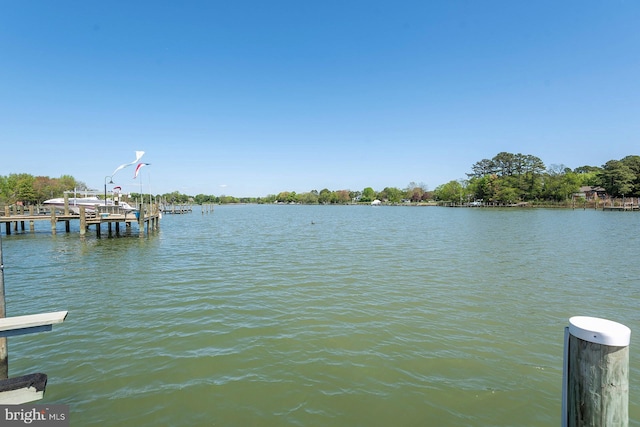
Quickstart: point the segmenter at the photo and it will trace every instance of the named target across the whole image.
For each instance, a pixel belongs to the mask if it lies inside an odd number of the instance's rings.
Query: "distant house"
[[[601,187],[595,186],[581,186],[578,193],[574,193],[574,197],[582,197],[586,200],[593,200],[606,198],[608,197],[605,189]]]

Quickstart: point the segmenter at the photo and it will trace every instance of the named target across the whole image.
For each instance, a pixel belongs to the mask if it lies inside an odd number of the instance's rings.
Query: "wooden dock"
[[[138,224],[139,235],[143,236],[146,227],[147,233],[159,229],[160,211],[157,205],[152,205],[142,205],[139,211],[133,212],[126,211],[116,206],[103,206],[97,205],[95,210],[87,211],[85,207],[81,206],[79,215],[71,213],[67,207],[62,211],[58,211],[54,208],[46,210],[30,206],[26,209],[21,206],[5,206],[4,213],[0,215],[0,224],[4,223],[5,234],[10,235],[12,231],[25,231],[26,223],[29,223],[29,231],[35,232],[35,221],[48,221],[51,226],[51,232],[54,236],[57,232],[57,224],[62,221],[65,225],[65,231],[70,233],[70,222],[79,221],[80,236],[84,236],[92,225],[95,229],[97,238],[102,236],[102,224],[106,224],[108,235],[112,236],[115,229],[115,235],[120,235],[120,226],[124,225],[127,234],[131,234],[132,224]]]
[[[640,211],[640,206],[636,205],[627,205],[625,206],[603,206],[602,210],[605,211]]]
[[[160,208],[160,212],[167,214],[183,214],[192,213],[193,209],[192,210],[192,205],[188,204],[163,204]]]

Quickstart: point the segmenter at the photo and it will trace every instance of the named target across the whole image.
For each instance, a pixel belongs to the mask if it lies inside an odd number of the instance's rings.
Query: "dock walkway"
[[[602,210],[605,211],[640,211],[640,206],[636,205],[626,205],[624,206],[603,206]]]

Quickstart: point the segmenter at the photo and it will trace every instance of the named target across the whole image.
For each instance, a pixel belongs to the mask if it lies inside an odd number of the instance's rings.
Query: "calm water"
[[[640,328],[639,294],[640,214],[573,210],[516,210],[340,206],[217,206],[214,214],[165,215],[159,232],[144,237],[98,238],[91,232],[82,240],[77,231],[52,236],[45,221],[35,232],[2,236],[8,315],[69,310],[68,319],[51,332],[8,339],[11,376],[40,371],[50,376],[44,403],[70,404],[72,426],[541,426],[560,425],[563,332],[570,316],[581,315],[609,318],[632,328],[630,425],[640,425],[640,361],[633,341]]]

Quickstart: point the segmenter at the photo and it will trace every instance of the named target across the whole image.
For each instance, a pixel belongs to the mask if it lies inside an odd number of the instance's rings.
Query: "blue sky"
[[[21,173],[58,177],[66,173],[98,190],[117,166],[134,160],[137,149],[147,152],[140,161],[150,163],[134,181],[132,167],[118,172],[113,180],[126,191],[138,191],[141,179],[145,191],[244,196],[263,196],[284,191],[403,188],[411,182],[424,183],[430,188],[464,177],[474,163],[503,151],[536,155],[547,165],[600,166],[609,160],[640,153],[640,2],[626,0],[592,1],[305,1],[38,1],[5,1],[0,6],[0,174]]]

